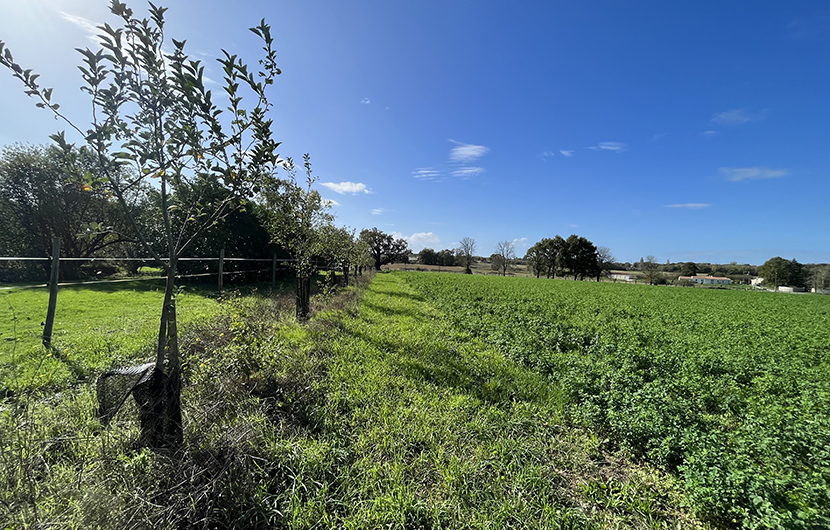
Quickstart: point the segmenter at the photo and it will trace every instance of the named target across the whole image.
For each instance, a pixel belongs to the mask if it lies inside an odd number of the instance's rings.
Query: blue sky
[[[267,1],[223,2],[167,1],[167,36],[188,41],[186,51],[206,61],[208,77],[222,77],[213,59],[224,48],[254,63],[260,43],[246,30],[264,17],[272,26],[282,74],[273,89],[275,130],[284,156],[311,155],[324,197],[336,202],[337,224],[359,228],[374,227],[409,238],[412,250],[452,248],[465,235],[477,240],[479,255],[490,255],[500,240],[514,241],[519,255],[540,238],[575,233],[610,248],[619,261],[634,261],[651,253],[660,261],[762,262],[776,255],[805,262],[830,262],[830,5],[826,1],[754,2],[626,2],[354,1]],[[53,97],[76,122],[89,122],[89,102],[80,91],[79,56],[73,48],[90,46],[93,25],[113,21],[104,0],[0,0],[0,34],[19,62],[41,74],[42,85],[55,87]],[[35,106],[9,74],[0,77],[0,146],[14,142],[47,143],[49,134],[65,127]],[[142,13],[146,4],[131,2],[130,6]]]

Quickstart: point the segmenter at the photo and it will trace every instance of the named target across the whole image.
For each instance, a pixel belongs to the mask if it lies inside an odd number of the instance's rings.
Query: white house
[[[710,285],[726,285],[734,283],[730,278],[723,277],[703,276],[681,276],[677,279],[680,281],[686,281],[697,284]]]
[[[612,280],[616,281],[620,281],[633,282],[636,278],[636,274],[627,272],[612,272],[610,276]]]

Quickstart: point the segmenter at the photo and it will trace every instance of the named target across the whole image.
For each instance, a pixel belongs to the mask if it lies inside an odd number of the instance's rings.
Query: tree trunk
[[[298,273],[297,278],[297,288],[296,311],[296,316],[299,321],[304,322],[308,320],[310,313],[310,301],[311,281],[310,277],[304,277]]]
[[[142,432],[141,437],[143,443],[153,448],[169,448],[182,444],[183,430],[181,412],[181,377],[180,370],[181,364],[178,346],[178,334],[176,317],[175,280],[177,261],[174,257],[169,262],[166,281],[165,296],[162,311],[157,348],[156,365],[154,372],[142,391],[136,394],[136,399],[139,405]]]
[[[344,276],[344,286],[348,288],[349,282],[349,273],[350,267],[348,263],[344,263],[342,267],[343,272]]]

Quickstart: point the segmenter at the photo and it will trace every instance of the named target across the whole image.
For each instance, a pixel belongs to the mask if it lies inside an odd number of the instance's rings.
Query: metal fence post
[[[49,299],[46,319],[42,339],[43,344],[47,349],[50,348],[56,307],[58,287],[59,273],[60,237],[53,237],[52,244],[51,271],[49,285]]]

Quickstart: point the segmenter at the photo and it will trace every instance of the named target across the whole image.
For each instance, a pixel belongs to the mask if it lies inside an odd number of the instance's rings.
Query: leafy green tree
[[[775,257],[766,261],[763,265],[758,268],[758,275],[764,278],[764,283],[773,285],[776,289],[780,286],[804,287],[804,282],[803,267],[796,259],[788,260],[781,257]]]
[[[105,249],[136,241],[124,233],[127,229],[124,212],[113,198],[112,192],[104,187],[91,187],[79,174],[63,171],[61,152],[53,147],[15,145],[5,147],[0,153],[0,212],[7,224],[0,236],[0,251],[3,255],[46,256],[50,254],[52,236],[61,238],[61,253],[63,257],[78,258],[100,256]],[[78,277],[81,262],[68,261],[62,264],[62,276],[66,278]],[[79,165],[87,170],[94,168],[94,158],[87,152],[83,158],[77,149],[71,153]],[[43,279],[43,274],[38,274],[37,279]]]
[[[391,235],[384,233],[375,227],[371,229],[363,229],[360,234],[360,239],[367,244],[374,261],[374,266],[377,271],[380,271],[382,265],[399,261],[406,259],[409,254],[408,244],[405,239],[396,239]]]
[[[593,243],[583,237],[572,234],[565,242],[564,249],[561,260],[563,264],[573,275],[575,280],[598,276],[600,271],[598,262],[597,251]]]
[[[295,167],[292,158],[287,158],[284,164],[288,179],[270,179],[266,185],[263,194],[265,201],[268,228],[274,241],[288,251],[292,258],[292,265],[296,272],[297,283],[296,306],[296,315],[298,320],[307,321],[310,315],[310,303],[311,279],[317,269],[316,258],[325,253],[326,237],[325,227],[330,226],[334,218],[329,212],[329,206],[313,187],[317,179],[313,175],[310,161],[310,157],[307,153],[304,157],[304,165],[306,173],[306,183],[304,187],[297,182]]]
[[[566,246],[565,240],[561,236],[557,235],[553,238],[544,238],[532,246],[526,254],[526,259],[530,260],[530,266],[538,278],[542,273],[548,278],[555,278],[557,273],[561,268],[563,263]]]
[[[330,287],[335,287],[337,282],[336,277],[336,272],[338,267],[343,274],[344,285],[348,286],[349,282],[349,271],[352,263],[356,256],[356,251],[355,230],[344,227],[336,228],[333,224],[322,226],[322,242],[321,255],[330,271]]]
[[[418,254],[418,263],[425,265],[438,265],[438,256],[435,250],[430,248],[423,248]]]
[[[129,213],[129,192],[153,180],[160,206],[154,216],[163,235],[165,253],[158,253],[132,216],[129,220],[135,236],[166,270],[166,284],[159,329],[154,377],[160,390],[146,404],[145,441],[153,446],[177,444],[182,436],[180,397],[181,382],[175,297],[175,278],[179,259],[204,230],[221,221],[258,191],[263,177],[274,173],[281,162],[266,114],[271,105],[265,91],[279,73],[270,28],[265,22],[250,30],[263,40],[264,52],[258,72],[249,72],[244,61],[226,52],[219,60],[224,76],[223,92],[227,100],[227,114],[213,102],[213,93],[205,88],[202,63],[185,55],[185,41],[165,40],[164,19],[166,8],[150,5],[148,18],[136,18],[127,4],[113,0],[110,10],[119,20],[119,27],[99,26],[101,50],[81,49],[83,90],[91,96],[93,110],[91,127],[83,129],[68,120],[52,100],[52,89],[37,84],[38,75],[14,62],[12,55],[0,42],[0,62],[25,84],[26,93],[38,100],[36,106],[50,110],[83,138],[86,151],[95,159],[94,169],[87,171],[72,162],[73,147],[61,132],[53,137],[64,156],[63,166],[93,187],[106,182],[118,202]],[[207,197],[199,193],[205,183],[215,183],[224,193]],[[243,91],[253,97],[253,105],[243,106]],[[128,174],[122,170],[126,164],[135,168]]]
[[[524,259],[527,263],[529,269],[538,279],[546,269],[545,261],[545,257],[542,249],[540,243],[536,243],[528,249],[524,257]]]
[[[698,268],[695,262],[686,262],[681,265],[680,274],[682,276],[694,276],[698,274]]]
[[[449,249],[443,249],[437,253],[437,257],[438,265],[443,266],[451,267],[456,265],[456,256],[454,251]]]

